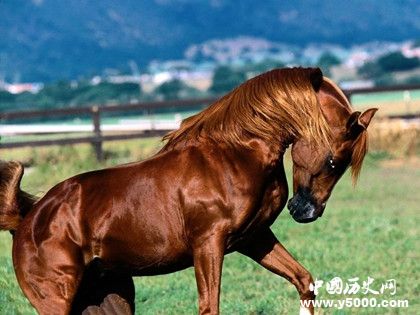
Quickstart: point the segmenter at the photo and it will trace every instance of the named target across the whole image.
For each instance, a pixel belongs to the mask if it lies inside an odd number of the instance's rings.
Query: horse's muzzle
[[[316,204],[308,192],[299,190],[288,202],[287,206],[294,220],[300,223],[308,223],[314,221],[321,216],[325,207],[325,204],[323,204],[319,207],[316,206]]]

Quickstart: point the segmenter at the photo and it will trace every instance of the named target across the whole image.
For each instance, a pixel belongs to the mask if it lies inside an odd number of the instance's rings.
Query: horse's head
[[[288,208],[295,221],[302,223],[311,222],[322,216],[328,199],[334,186],[349,166],[352,166],[353,180],[357,178],[367,147],[367,128],[377,109],[373,108],[362,112],[352,112],[346,97],[330,80],[324,79],[317,93],[322,111],[331,129],[331,138],[330,145],[321,146],[312,144],[302,138],[294,141],[292,149],[293,169],[293,188],[294,194],[288,203]]]

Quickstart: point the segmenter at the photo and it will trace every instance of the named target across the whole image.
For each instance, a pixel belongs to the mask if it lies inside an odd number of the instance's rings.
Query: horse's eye
[[[331,158],[329,158],[328,162],[330,167],[331,167],[333,170],[336,166],[333,159]]]

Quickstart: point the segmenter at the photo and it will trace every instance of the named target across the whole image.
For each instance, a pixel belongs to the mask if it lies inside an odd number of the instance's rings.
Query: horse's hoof
[[[109,294],[104,300],[99,307],[97,306],[90,306],[83,311],[82,315],[132,315],[132,313],[129,304],[122,298],[116,294]]]
[[[89,306],[89,307],[85,309],[82,313],[82,315],[103,315],[104,313],[100,307],[96,306]]]

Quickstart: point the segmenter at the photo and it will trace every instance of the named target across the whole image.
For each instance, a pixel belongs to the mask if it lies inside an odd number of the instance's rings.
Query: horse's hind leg
[[[96,258],[85,269],[82,280],[80,284],[73,302],[71,314],[97,314],[100,308],[100,314],[134,314],[134,308],[135,290],[133,280],[129,274],[115,270],[106,269],[102,264],[101,260]]]
[[[69,314],[72,301],[78,287],[84,267],[78,247],[73,243],[64,241],[58,242],[50,240],[44,242],[38,247],[35,246],[31,239],[21,237],[18,232],[14,240],[13,251],[13,258],[16,275],[20,286],[26,296],[40,315],[58,315]]]
[[[134,286],[132,278],[127,274],[104,270],[96,260],[85,268],[79,248],[72,243],[49,241],[36,248],[31,241],[21,240],[19,233],[14,240],[13,257],[15,270],[18,281],[24,293],[40,315],[80,314],[91,305],[100,305],[102,302],[100,314],[113,314],[124,315],[134,313]]]

